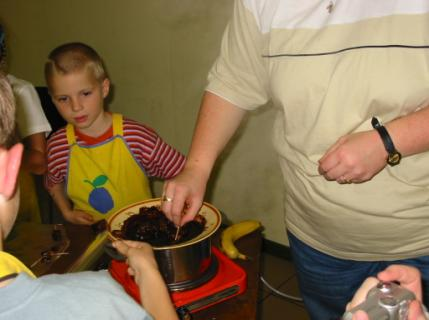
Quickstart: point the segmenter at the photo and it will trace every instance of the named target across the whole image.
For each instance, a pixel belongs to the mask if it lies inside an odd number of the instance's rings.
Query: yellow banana
[[[238,239],[256,230],[261,227],[261,222],[254,220],[247,220],[234,224],[226,228],[221,234],[221,249],[229,258],[234,259],[238,258],[243,260],[247,259],[247,256],[239,252],[234,243]]]

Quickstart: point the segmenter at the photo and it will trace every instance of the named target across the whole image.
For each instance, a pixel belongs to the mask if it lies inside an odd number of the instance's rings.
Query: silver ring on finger
[[[162,201],[165,202],[172,202],[173,200],[174,199],[169,197],[165,195],[162,197]]]

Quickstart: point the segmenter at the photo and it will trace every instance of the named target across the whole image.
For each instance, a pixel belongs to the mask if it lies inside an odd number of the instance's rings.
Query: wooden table
[[[237,248],[243,253],[251,258],[248,260],[234,260],[237,264],[244,268],[247,274],[247,289],[243,294],[236,296],[193,314],[193,320],[217,320],[256,319],[259,282],[260,258],[262,239],[260,231],[256,231],[236,241]],[[96,237],[91,228],[87,226],[71,225],[66,224],[65,227],[67,235],[70,240],[68,250],[69,254],[62,256],[51,264],[45,274],[54,273],[65,273],[81,270],[80,265],[86,252],[88,247]],[[213,238],[212,243],[219,247],[219,238],[220,232],[217,232]]]
[[[69,254],[62,257],[53,263],[51,267],[47,273],[65,273],[72,272],[81,271],[89,268],[81,266],[84,264],[87,266],[87,263],[83,263],[82,259],[88,248],[92,242],[96,239],[96,235],[93,231],[90,226],[77,225],[69,224],[65,224],[65,227],[67,235],[70,240],[70,242],[68,250]],[[93,260],[97,260],[100,255],[102,249],[101,246],[99,252]]]
[[[60,274],[74,271],[79,264],[84,254],[96,238],[95,234],[89,226],[67,225],[58,225],[34,223],[21,223],[14,236],[5,244],[5,249],[19,259],[31,269],[37,277],[45,274],[56,273]],[[61,256],[51,258],[49,261],[41,261],[42,253],[50,250],[61,253]],[[60,230],[60,237],[54,237],[54,229]]]

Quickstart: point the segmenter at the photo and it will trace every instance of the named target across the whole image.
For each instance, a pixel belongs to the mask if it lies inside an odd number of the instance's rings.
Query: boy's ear
[[[110,90],[110,80],[107,78],[103,80],[102,84],[102,88],[103,98],[106,98]]]
[[[16,144],[10,150],[0,149],[0,194],[7,199],[11,198],[14,194],[15,190],[22,157],[23,149],[23,144]]]

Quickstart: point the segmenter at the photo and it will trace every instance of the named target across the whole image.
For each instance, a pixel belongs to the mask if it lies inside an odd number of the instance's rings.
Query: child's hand
[[[158,268],[152,248],[149,244],[135,241],[116,241],[111,244],[122,254],[127,257],[128,273],[133,276],[139,288],[141,302],[143,307],[152,315],[154,319],[164,319],[179,320],[174,307],[171,302],[169,293],[166,285]]]
[[[73,210],[64,214],[64,218],[69,222],[75,224],[88,225],[90,225],[95,222],[93,216],[88,213],[81,210]]]
[[[129,266],[128,273],[135,277],[136,282],[139,283],[143,275],[149,274],[149,270],[158,270],[157,263],[155,259],[152,247],[147,243],[135,241],[130,241],[126,240],[124,241],[115,241],[112,245],[122,254],[127,257],[127,263]]]

